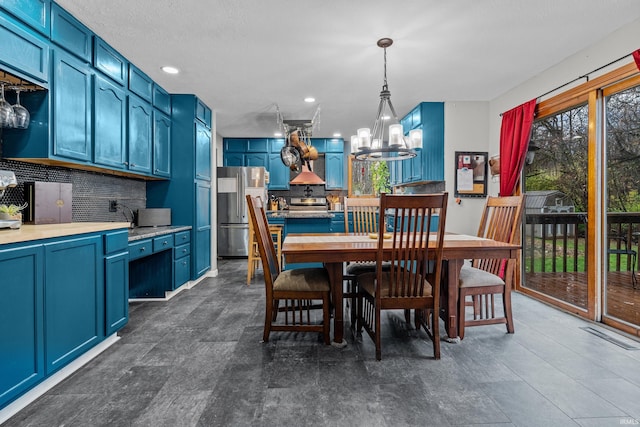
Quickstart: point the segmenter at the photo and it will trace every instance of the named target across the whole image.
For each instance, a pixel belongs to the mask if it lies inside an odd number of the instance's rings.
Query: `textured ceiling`
[[[303,103],[303,97],[314,96],[321,107],[320,119],[313,136],[328,137],[339,131],[347,139],[359,127],[372,126],[383,78],[383,50],[375,45],[380,37],[391,37],[395,42],[387,51],[389,88],[396,111],[401,117],[420,101],[489,101],[640,17],[640,0],[404,0],[395,2],[369,0],[56,0],[64,7],[171,93],[195,93],[217,112],[217,132],[224,137],[271,136],[276,129],[276,103],[285,119],[311,119],[318,106]],[[177,76],[165,75],[159,68],[170,64],[182,70]]]

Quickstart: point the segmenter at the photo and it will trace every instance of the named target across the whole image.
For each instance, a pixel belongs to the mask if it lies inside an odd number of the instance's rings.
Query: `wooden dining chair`
[[[464,265],[460,271],[458,309],[458,336],[463,340],[466,327],[505,323],[508,333],[514,333],[511,300],[511,291],[515,266],[515,259],[473,259],[470,265]],[[489,196],[486,202],[478,231],[477,236],[507,243],[519,243],[523,196],[497,197]],[[500,293],[502,297],[502,313],[496,312],[495,295]],[[473,306],[473,317],[469,318],[465,312],[468,305]],[[471,301],[467,301],[467,297],[471,297]]]
[[[376,197],[344,197],[344,205],[345,233],[377,233],[379,217],[380,199]],[[347,263],[343,277],[347,287],[346,291],[343,295],[348,302],[351,316],[351,327],[355,328],[356,317],[357,295],[357,275],[368,272],[375,271],[375,262],[361,261]]]
[[[330,283],[328,274],[325,268],[303,268],[281,271],[265,212],[260,199],[247,195],[246,197],[262,263],[265,283],[266,299],[265,321],[263,335],[263,341],[268,342],[271,331],[322,332],[324,344],[330,344]],[[322,300],[322,324],[317,323],[312,313],[318,305],[313,303]],[[284,313],[284,322],[278,322],[278,313]]]
[[[376,271],[358,275],[359,292],[358,297],[358,330],[364,329],[375,343],[377,360],[381,360],[381,310],[414,310],[416,328],[423,327],[433,342],[434,358],[440,359],[439,307],[443,246],[448,194],[406,195],[387,195],[383,193],[380,198],[380,210],[393,218],[393,230],[390,238],[386,239],[384,221],[379,220],[376,263]],[[437,231],[430,233],[436,214],[439,214]],[[383,261],[390,261],[388,270],[383,268]]]

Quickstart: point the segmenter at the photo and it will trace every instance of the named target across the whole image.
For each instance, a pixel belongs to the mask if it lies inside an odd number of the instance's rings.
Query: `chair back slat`
[[[389,287],[386,292],[376,292],[382,298],[422,298],[426,296],[438,299],[442,259],[442,251],[447,198],[446,194],[412,195],[390,195],[382,194],[380,199],[381,213],[392,218],[391,249],[389,259],[385,259],[384,250],[385,243],[384,234],[386,230],[384,218],[380,219],[377,260],[377,279],[380,284],[384,273],[383,261],[391,260]],[[437,231],[430,233],[436,213],[440,216]],[[431,294],[425,295],[425,278],[432,285]]]
[[[522,213],[523,196],[495,197],[490,196],[487,199],[478,231],[478,237],[487,238],[507,243],[519,243],[520,239],[519,233]],[[502,277],[504,274],[505,261],[498,259],[474,259],[473,266]]]
[[[377,232],[378,228],[378,222],[380,199],[378,198],[353,198],[344,197],[345,232],[362,233],[370,233]],[[351,213],[353,227],[350,230],[349,223],[349,214]]]
[[[258,243],[259,250],[263,267],[267,297],[271,298],[272,288],[273,284],[280,272],[280,268],[277,259],[277,253],[271,235],[268,222],[262,201],[259,197],[254,197],[247,195],[246,197],[252,224]]]

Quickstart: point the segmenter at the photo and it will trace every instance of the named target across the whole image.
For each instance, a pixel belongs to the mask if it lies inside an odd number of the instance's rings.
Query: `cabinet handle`
[[[183,254],[186,254],[187,253],[187,249],[183,249]]]
[[[122,165],[126,165],[130,164],[126,161],[122,163],[124,164]]]
[[[187,265],[186,261],[183,261],[183,266],[186,266]]]
[[[141,247],[140,250],[140,252],[143,252],[147,249],[145,247]]]
[[[168,241],[163,241],[163,246],[166,246],[168,243]]]
[[[131,167],[135,167],[137,165],[135,163],[131,163],[130,165]]]

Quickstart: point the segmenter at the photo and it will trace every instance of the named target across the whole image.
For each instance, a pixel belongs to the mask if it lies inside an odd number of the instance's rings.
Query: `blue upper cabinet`
[[[94,36],[94,52],[93,59],[94,67],[100,71],[120,85],[125,85],[127,80],[128,64],[125,58],[109,45],[97,36]]]
[[[128,148],[129,170],[150,174],[151,173],[152,153],[152,109],[151,105],[134,95],[129,94],[128,119]]]
[[[146,101],[150,103],[152,102],[153,90],[153,81],[140,70],[132,64],[129,64],[129,90],[139,96]]]
[[[337,153],[333,152],[325,154],[325,186],[327,190],[335,189],[339,190],[343,188],[344,180],[344,152]]]
[[[199,99],[196,102],[196,118],[204,124],[210,129],[212,124],[212,112],[210,108]]]
[[[425,102],[421,104],[421,123],[423,134],[423,151],[422,149],[423,180],[433,180],[440,181],[444,180],[444,102]]]
[[[153,112],[153,175],[167,178],[171,176],[171,118],[159,111],[155,110]]]
[[[418,150],[418,155],[411,159],[402,161],[392,173],[396,184],[429,180],[439,181],[444,180],[444,102],[422,102],[400,120],[406,135],[413,129],[422,129],[423,137],[422,150]]]
[[[40,36],[28,30],[12,18],[0,11],[0,63],[1,67],[12,73],[29,80],[33,80],[45,86],[49,79],[50,49],[48,43]]]
[[[211,134],[209,129],[201,123],[195,121],[195,133],[196,137],[195,144],[195,178],[210,181],[211,179]]]
[[[53,143],[55,155],[79,161],[88,162],[92,161],[92,108],[91,73],[88,64],[81,62],[76,58],[58,49],[54,53],[53,94]]]
[[[171,115],[171,99],[169,93],[163,89],[163,88],[156,84],[153,84],[153,106],[160,111],[168,115]]]
[[[71,15],[56,4],[54,2],[51,7],[51,40],[60,46],[87,62],[91,62],[92,58],[92,35],[91,31]]]
[[[25,23],[48,37],[50,33],[50,10],[51,4],[49,0],[3,0],[0,3],[0,7],[6,10]]]
[[[127,154],[126,149],[126,139],[127,97],[124,89],[104,77],[95,74],[94,81],[94,92],[93,103],[94,113],[93,118],[94,138],[94,163],[118,169],[126,169]]]

